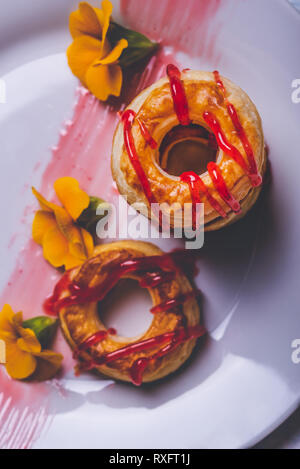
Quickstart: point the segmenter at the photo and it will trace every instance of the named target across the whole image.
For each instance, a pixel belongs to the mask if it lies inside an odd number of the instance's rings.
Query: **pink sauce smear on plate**
[[[217,60],[218,55],[217,44],[216,40],[221,29],[221,21],[218,20],[218,14],[227,0],[190,0],[186,1],[182,0],[153,0],[145,2],[140,0],[121,0],[121,12],[129,27],[146,35],[157,41],[163,41],[163,45],[169,45],[180,51],[186,52],[193,57],[200,57],[203,59]]]

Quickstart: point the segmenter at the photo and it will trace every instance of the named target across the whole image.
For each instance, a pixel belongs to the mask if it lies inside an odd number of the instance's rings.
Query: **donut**
[[[140,93],[120,115],[121,119],[116,129],[113,140],[111,163],[112,174],[121,195],[132,205],[149,218],[158,215],[151,211],[152,203],[165,207],[160,210],[169,216],[171,228],[183,227],[183,208],[189,204],[192,208],[191,214],[184,219],[184,228],[194,228],[197,218],[196,210],[197,204],[203,203],[204,231],[213,231],[228,225],[245,215],[256,201],[262,188],[267,158],[261,119],[255,105],[241,88],[217,72],[192,71],[188,69],[181,71],[171,63],[167,68],[167,75]]]
[[[131,382],[136,385],[160,379],[177,370],[190,356],[198,338],[205,334],[205,329],[200,324],[200,313],[197,299],[199,292],[193,287],[183,271],[184,261],[190,269],[191,262],[186,253],[179,251],[169,254],[165,254],[153,244],[137,241],[121,241],[96,247],[93,256],[81,266],[66,273],[57,285],[52,296],[47,301],[48,313],[59,314],[62,331],[73,352],[74,356],[78,361],[77,371],[92,370],[114,379]],[[102,321],[98,309],[108,292],[123,278],[130,278],[138,281],[141,287],[147,288],[153,303],[151,311],[153,315],[152,323],[146,332],[137,337],[127,338],[119,336],[115,330],[106,328]]]

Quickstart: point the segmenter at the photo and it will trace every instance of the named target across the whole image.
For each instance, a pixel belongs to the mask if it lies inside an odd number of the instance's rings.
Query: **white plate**
[[[265,199],[246,219],[224,232],[207,237],[203,250],[198,284],[204,293],[204,309],[205,321],[211,334],[206,347],[196,354],[188,367],[161,383],[140,389],[118,383],[113,385],[87,377],[77,380],[70,378],[63,382],[70,392],[47,432],[35,444],[36,448],[78,447],[91,448],[238,448],[251,446],[277,427],[297,406],[300,400],[300,368],[293,364],[291,358],[293,340],[300,337],[299,305],[300,223],[298,219],[300,194],[299,131],[300,105],[291,103],[292,81],[300,77],[298,45],[300,41],[300,16],[283,0],[223,0],[223,15],[217,19],[222,27],[217,42],[221,55],[212,62],[203,63],[201,57],[191,60],[184,53],[179,57],[186,66],[213,69],[217,68],[244,88],[256,103],[262,116],[266,138],[269,145],[273,177],[272,186]],[[70,40],[66,26],[67,13],[75,8],[76,2],[71,0],[34,1],[14,0],[6,3],[1,15],[0,40],[1,44],[0,69],[7,86],[7,104],[0,105],[1,177],[1,213],[5,228],[1,230],[1,281],[3,285],[28,232],[26,226],[14,244],[14,249],[6,250],[10,237],[18,230],[25,205],[33,200],[28,192],[24,191],[24,184],[38,184],[42,171],[32,171],[42,155],[47,163],[48,148],[56,142],[61,122],[71,112],[76,82],[65,65],[64,52]],[[37,136],[33,141],[31,131]]]

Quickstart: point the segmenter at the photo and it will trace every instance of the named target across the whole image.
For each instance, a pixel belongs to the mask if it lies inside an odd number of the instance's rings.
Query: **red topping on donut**
[[[66,272],[62,277],[56,285],[54,289],[53,294],[47,298],[44,302],[43,306],[46,313],[47,314],[51,316],[57,316],[57,314],[56,305],[59,300],[62,293],[66,290],[68,290],[71,283],[70,279],[69,272]]]
[[[106,330],[99,331],[91,336],[83,342],[74,350],[73,355],[73,359],[77,359],[81,352],[86,350],[92,346],[97,344],[101,342],[105,339],[106,339],[109,334],[111,335],[115,335],[117,333],[115,329],[113,328],[108,328],[110,329]]]
[[[127,153],[130,159],[132,165],[138,177],[142,187],[144,193],[150,205],[153,214],[157,216],[159,226],[161,227],[162,223],[162,214],[158,207],[158,203],[153,193],[148,179],[140,162],[136,149],[132,133],[132,128],[133,122],[136,116],[135,112],[131,110],[125,110],[121,115],[122,120],[124,124],[124,141]],[[144,123],[140,120],[138,120],[143,135],[147,142],[152,148],[156,148],[157,144],[150,134]]]
[[[228,111],[236,131],[242,143],[248,159],[249,167],[249,171],[248,175],[250,179],[251,183],[253,187],[259,187],[262,183],[262,176],[258,172],[256,161],[254,155],[253,150],[243,127],[242,126],[235,108],[230,102],[227,106]]]
[[[45,303],[48,314],[57,314],[61,308],[73,305],[99,301],[103,299],[111,288],[115,285],[122,276],[132,272],[138,272],[145,273],[141,281],[141,285],[148,288],[156,286],[162,282],[171,281],[177,273],[188,269],[190,274],[195,275],[197,272],[195,266],[196,257],[184,250],[177,250],[171,253],[155,256],[135,258],[112,265],[107,271],[107,276],[100,286],[92,287],[83,287],[71,281],[69,271],[64,275],[55,287],[53,294]],[[88,370],[128,356],[132,353],[147,350],[159,345],[167,344],[150,358],[140,358],[133,365],[130,371],[131,381],[137,385],[141,384],[144,371],[150,361],[163,356],[186,340],[199,337],[207,333],[203,326],[198,325],[193,327],[181,328],[127,346],[86,363],[82,362],[78,365],[81,370]],[[152,308],[151,312],[156,313],[166,311],[179,306],[190,298],[196,298],[200,292],[196,290],[179,296]],[[98,331],[77,347],[74,353],[74,358],[79,358],[80,352],[84,351],[102,341],[110,334],[117,334],[113,328],[106,331]],[[67,290],[71,293],[68,297],[59,298]]]
[[[112,352],[110,352],[102,356],[91,361],[85,365],[85,369],[90,369],[97,366],[105,365],[112,362],[129,356],[133,353],[141,352],[152,348],[158,345],[170,342],[183,328],[181,328],[174,331],[167,332],[163,334],[140,341],[127,345],[123,347]],[[196,330],[198,333],[203,331],[203,327],[198,325]]]
[[[191,291],[186,293],[178,296],[172,299],[167,300],[158,305],[152,307],[150,311],[152,314],[156,314],[160,312],[168,311],[183,304],[188,300],[200,296],[201,292],[198,290],[193,290]]]
[[[160,358],[169,353],[182,343],[194,338],[198,338],[205,335],[207,332],[203,326],[197,325],[197,326],[186,328],[180,328],[172,333],[167,333],[162,335],[155,338],[161,340],[161,338],[167,337],[171,342],[169,343],[154,355],[150,357],[144,357],[140,358],[134,362],[131,368],[130,372],[130,376],[133,383],[137,386],[141,385],[142,383],[143,374],[146,368],[151,361]]]
[[[224,133],[218,120],[215,115],[210,112],[205,111],[203,115],[204,120],[209,126],[213,132],[216,138],[218,144],[221,149],[242,167],[242,168],[247,174],[249,173],[247,165],[239,150],[228,141]]]
[[[221,89],[223,93],[225,98],[226,98],[227,93],[223,83],[221,79],[220,75],[218,71],[215,71],[213,72],[215,80],[217,84]]]
[[[149,363],[149,358],[143,357],[135,361],[132,366],[130,370],[130,377],[133,384],[139,387],[142,383],[143,378],[143,374]]]
[[[101,283],[101,287],[97,286],[93,287],[83,287],[69,280],[69,272],[64,275],[55,287],[53,295],[47,299],[44,305],[47,313],[51,315],[57,315],[60,309],[68,306],[93,302],[101,301],[106,295],[117,283],[121,277],[132,272],[146,273],[139,284],[147,288],[156,286],[161,283],[172,280],[176,272],[181,271],[189,270],[190,274],[194,274],[193,269],[195,270],[194,262],[196,258],[185,251],[179,250],[168,254],[136,258],[112,265],[107,272],[106,279]],[[59,296],[67,289],[71,295],[61,298]]]
[[[130,376],[134,385],[141,385],[143,372],[150,361],[162,357],[176,347],[186,341],[203,336],[207,333],[206,329],[200,325],[190,327],[184,328],[182,327],[170,332],[167,332],[163,334],[128,345],[112,352],[106,354],[101,357],[93,359],[89,362],[81,364],[81,370],[89,370],[99,366],[106,365],[112,362],[129,356],[133,353],[142,352],[160,345],[166,344],[166,346],[150,357],[142,357],[135,361],[130,371]]]
[[[176,329],[175,331],[166,333],[146,340],[134,343],[110,353],[98,359],[92,360],[87,363],[80,365],[82,370],[86,370],[91,369],[96,366],[103,365],[127,356],[135,352],[143,351],[166,342],[170,342],[156,353],[150,357],[141,357],[134,362],[129,372],[132,383],[138,386],[142,384],[143,374],[150,361],[164,356],[183,342],[190,339],[200,337],[206,333],[205,327],[197,325],[193,327]],[[173,299],[164,302],[152,308],[151,311],[153,314],[170,310],[181,305],[189,299],[198,297],[200,294],[200,290],[194,290],[181,295]],[[86,350],[90,347],[97,344],[102,341],[110,334],[117,334],[113,328],[106,331],[100,331],[90,337],[76,348],[73,355],[76,360],[82,351]]]
[[[136,149],[132,133],[132,128],[133,122],[136,116],[134,111],[130,110],[127,110],[122,113],[122,120],[124,124],[124,141],[126,149],[132,165],[138,177],[143,189],[144,193],[147,198],[150,205],[157,203],[156,199],[152,192],[149,182],[140,162]]]
[[[190,189],[192,200],[192,225],[194,232],[197,228],[197,204],[201,203],[200,191],[201,183],[199,182],[200,178],[197,174],[191,171],[192,172],[186,172],[182,173],[180,177],[181,181],[188,183]]]
[[[169,64],[167,67],[167,74],[170,81],[170,87],[174,105],[174,109],[180,123],[182,125],[186,126],[190,124],[189,111],[188,104],[183,84],[181,80],[181,73],[179,69],[173,64]]]
[[[157,147],[157,143],[152,136],[149,131],[146,125],[141,118],[137,117],[135,112],[132,110],[131,109],[131,113],[133,113],[140,127],[141,132],[146,142],[152,149],[156,149]],[[117,112],[118,117],[122,120],[122,115],[123,117],[124,112],[120,111]]]
[[[219,167],[215,162],[211,162],[207,164],[207,169],[214,185],[219,194],[226,204],[230,206],[233,211],[238,213],[241,209],[239,202],[233,197],[228,188],[223,177]]]
[[[175,272],[147,272],[140,281],[139,283],[140,287],[145,288],[153,288],[163,283],[169,282],[169,281],[173,280],[176,274]]]
[[[227,92],[218,71],[213,71],[215,80],[218,85],[221,89],[224,95],[226,102],[227,109],[233,124],[238,135],[243,145],[245,152],[247,156],[249,166],[249,170],[246,171],[253,187],[261,186],[262,182],[262,178],[258,171],[256,161],[254,155],[253,149],[249,141],[245,131],[240,121],[238,114],[234,105],[228,101],[227,96]]]
[[[139,124],[141,132],[145,140],[150,146],[152,149],[156,149],[157,147],[157,142],[154,140],[145,124],[140,118],[137,118],[137,120]]]
[[[249,167],[238,149],[228,141],[221,127],[220,123],[214,114],[207,111],[202,116],[211,129],[214,135],[209,134],[209,145],[213,146],[217,145],[243,169],[249,178],[253,187],[259,186],[262,182],[262,178],[258,171],[253,150],[234,106],[226,97],[227,93],[218,71],[213,71],[215,80],[224,95],[227,109],[236,131],[242,143],[247,156]],[[136,150],[131,130],[132,124],[136,115],[133,110],[128,110],[120,114],[124,123],[124,138],[126,149],[132,164],[137,174],[145,194],[150,204],[157,204],[156,199],[151,189],[150,184],[140,163]],[[181,80],[181,72],[174,64],[168,64],[167,69],[174,106],[180,124],[186,126],[191,123],[189,115],[188,104],[183,84]],[[196,229],[196,204],[201,203],[200,192],[206,195],[208,201],[215,210],[225,219],[226,213],[216,199],[212,196],[202,180],[195,172],[186,172],[181,175],[181,180],[189,184],[193,205],[193,229]],[[222,198],[231,208],[234,206],[236,211],[240,210],[239,204],[231,195],[219,170],[218,173],[218,178],[210,165],[211,172],[214,176],[213,183]],[[153,138],[144,123],[137,117],[142,134],[147,142],[153,149],[157,148],[157,143]],[[160,227],[162,222],[161,212],[158,215]]]
[[[195,221],[196,212],[196,207],[195,207],[197,203],[201,203],[200,193],[204,193],[206,197],[211,206],[219,213],[221,217],[225,218],[227,216],[225,212],[219,203],[210,193],[204,182],[202,180],[199,175],[192,171],[183,173],[180,177],[182,181],[187,183],[189,186],[192,198],[194,208],[193,211],[193,229],[196,225],[196,219]]]

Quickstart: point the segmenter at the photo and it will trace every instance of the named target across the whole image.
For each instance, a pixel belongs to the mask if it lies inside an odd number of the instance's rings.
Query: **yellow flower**
[[[6,345],[6,369],[8,374],[14,379],[22,380],[30,377],[39,381],[44,381],[53,378],[61,367],[63,356],[52,351],[48,350],[43,350],[40,343],[32,330],[23,327],[23,318],[21,312],[15,314],[10,306],[6,304],[0,313],[0,339],[4,341]]]
[[[74,40],[67,51],[68,63],[74,75],[101,101],[106,101],[110,95],[119,96],[122,88],[122,70],[118,62],[123,51],[128,45],[127,39],[121,39],[112,50],[107,38],[107,34],[113,7],[109,0],[102,1],[102,9],[93,7],[86,2],[81,2],[77,11],[71,13],[69,21],[70,32]]]
[[[63,207],[57,205],[49,202],[33,187],[32,190],[40,204],[41,208],[36,214],[33,222],[32,231],[33,240],[42,246],[45,259],[55,267],[65,266],[66,270],[70,269],[83,263],[92,254],[94,247],[93,239],[90,233],[76,224],[76,221],[81,214],[88,206],[90,201],[89,197],[84,191],[80,189],[78,181],[70,177],[64,177],[57,180],[54,184],[55,191]]]

